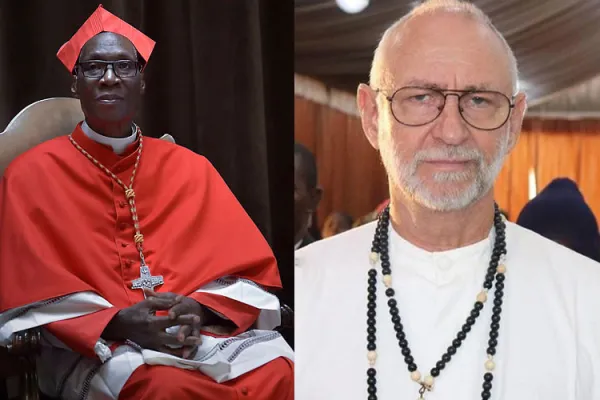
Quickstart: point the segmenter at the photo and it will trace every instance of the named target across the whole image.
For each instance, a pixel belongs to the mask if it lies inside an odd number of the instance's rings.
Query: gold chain
[[[76,148],[99,168],[105,172],[108,176],[112,178],[124,189],[126,197],[129,203],[135,230],[134,241],[139,252],[142,265],[145,265],[145,260],[143,252],[143,244],[144,238],[141,233],[140,228],[135,201],[135,193],[133,186],[136,173],[140,162],[143,145],[143,137],[141,132],[136,125],[136,136],[139,135],[139,146],[137,151],[137,155],[130,181],[130,185],[128,186],[123,183],[121,179],[112,172],[80,146],[70,134],[69,137],[70,140]]]

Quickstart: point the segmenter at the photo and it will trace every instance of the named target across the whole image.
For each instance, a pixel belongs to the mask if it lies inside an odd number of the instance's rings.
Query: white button
[[[441,257],[437,258],[436,263],[437,267],[443,271],[447,271],[451,268],[453,263],[451,259],[445,256],[439,256]]]

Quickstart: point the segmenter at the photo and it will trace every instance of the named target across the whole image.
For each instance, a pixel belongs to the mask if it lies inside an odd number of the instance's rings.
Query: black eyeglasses
[[[115,74],[120,78],[128,78],[136,76],[139,71],[141,70],[140,65],[137,61],[129,60],[106,61],[102,60],[88,60],[90,61],[79,62],[78,67],[82,72],[85,77],[98,79],[104,76],[109,65]]]
[[[459,112],[465,122],[476,129],[492,131],[501,127],[508,121],[511,110],[514,106],[514,95],[512,100],[502,93],[494,91],[448,90],[442,90],[411,86],[398,89],[389,97],[379,89],[375,89],[377,93],[382,93],[389,102],[393,116],[401,124],[414,127],[425,125],[432,122],[440,116],[443,111],[448,96],[457,96]]]

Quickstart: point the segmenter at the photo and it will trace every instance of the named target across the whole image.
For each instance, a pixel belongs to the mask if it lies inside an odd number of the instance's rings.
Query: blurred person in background
[[[517,220],[517,224],[524,227],[596,261],[600,261],[600,236],[597,221],[592,211],[586,202],[576,183],[568,178],[558,178],[554,180],[524,207]]]
[[[348,214],[344,212],[332,212],[325,220],[321,234],[322,238],[327,238],[346,231],[353,227],[353,221],[352,217]]]
[[[305,246],[317,240],[308,232],[313,222],[313,216],[322,197],[322,190],[317,184],[318,178],[316,161],[314,155],[303,145],[296,142],[294,152],[294,230],[295,250]]]

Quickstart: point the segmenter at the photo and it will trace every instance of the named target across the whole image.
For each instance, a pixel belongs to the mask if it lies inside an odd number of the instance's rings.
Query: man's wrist
[[[124,330],[121,325],[121,311],[118,311],[108,323],[102,333],[101,336],[103,339],[113,341],[121,341],[127,339],[123,336]]]

